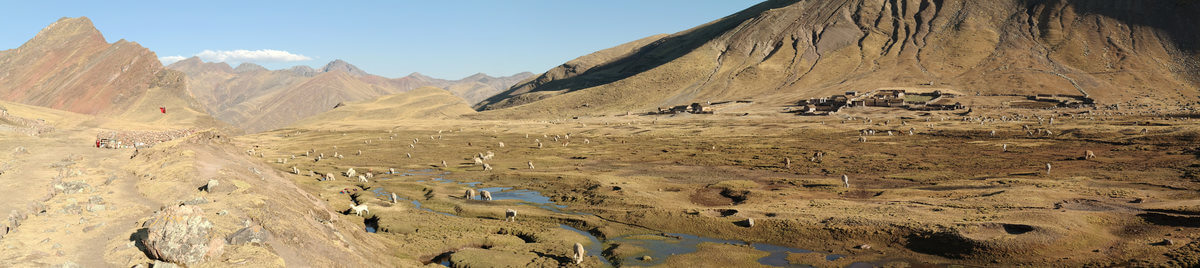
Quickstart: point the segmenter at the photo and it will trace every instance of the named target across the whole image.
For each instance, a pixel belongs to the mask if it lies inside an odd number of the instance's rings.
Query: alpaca
[[[511,209],[506,209],[505,214],[505,221],[514,222],[515,222],[516,212],[515,210]]]
[[[361,205],[353,206],[352,204],[351,209],[352,210],[353,210],[357,216],[363,216],[365,212],[366,213],[370,213],[368,209],[367,205],[363,204]]]
[[[485,190],[479,190],[480,194],[481,200],[487,201],[491,201],[493,200],[492,196],[490,192]]]
[[[472,200],[477,196],[477,191],[474,189],[467,189],[465,192],[464,197],[465,199]]]
[[[585,254],[585,250],[581,243],[575,243],[574,246],[574,252],[572,257],[575,264],[578,264],[582,262],[584,258]]]

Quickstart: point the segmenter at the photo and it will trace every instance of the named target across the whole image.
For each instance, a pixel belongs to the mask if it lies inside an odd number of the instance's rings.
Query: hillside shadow
[[[1025,6],[1032,12],[1039,6],[1043,7],[1056,6],[1064,1],[1073,7],[1078,14],[1085,15],[1099,15],[1111,18],[1132,25],[1138,25],[1158,29],[1181,50],[1192,52],[1200,52],[1200,18],[1200,0],[1138,0],[1076,1],[1054,0],[1024,0]],[[1051,16],[1054,12],[1045,11],[1036,15],[1040,25],[1046,25]]]
[[[535,86],[531,92],[564,90],[569,92],[615,82],[655,68],[688,54],[704,44],[768,10],[787,6],[801,1],[799,0],[770,0],[720,19],[712,23],[695,28],[683,34],[669,36],[656,41],[637,50],[629,55],[592,68],[573,77],[554,80]],[[513,97],[521,94],[513,95],[512,89],[518,88],[532,83],[536,83],[536,79],[523,84],[518,84],[505,91],[480,102],[476,109],[480,111],[495,109],[494,105],[505,99]]]

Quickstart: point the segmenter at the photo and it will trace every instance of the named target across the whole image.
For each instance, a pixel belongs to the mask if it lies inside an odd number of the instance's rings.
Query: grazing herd
[[[474,166],[481,167],[483,171],[493,171],[493,166],[487,162],[495,159],[496,155],[493,151],[487,151],[470,156]],[[463,199],[470,200],[493,201],[493,195],[488,191],[468,188],[463,195]],[[370,183],[374,176],[373,172],[366,172],[360,173],[353,168],[349,168],[342,174],[351,180],[356,177],[360,183]],[[575,243],[573,252],[572,261],[577,264],[581,263],[587,255],[581,243]],[[366,204],[358,203],[350,206],[346,213],[353,213],[357,216],[363,216],[370,213]],[[563,146],[569,146],[570,133],[562,136],[557,135],[553,136],[543,135],[543,138],[549,138],[556,142],[562,141]],[[503,220],[507,222],[515,222],[517,211],[506,207]],[[862,143],[867,143],[867,136],[872,136],[876,134],[876,130],[861,130],[858,141]],[[309,157],[315,154],[314,162],[319,162],[325,157],[325,153],[318,153],[312,149],[302,154]],[[1027,126],[1030,135],[1055,135],[1048,129],[1039,129],[1033,130]],[[808,159],[812,162],[820,162],[825,152],[817,151]],[[789,156],[783,158],[783,168],[792,169],[792,160]],[[332,181],[337,180],[333,173],[326,173],[319,180],[324,181]],[[841,179],[843,187],[847,188],[851,187],[848,175],[842,174]],[[1088,160],[1097,158],[1092,150],[1086,150],[1083,159]],[[1049,175],[1052,169],[1052,163],[1045,163],[1045,174]],[[400,198],[394,193],[390,193],[390,202],[394,204]],[[746,227],[755,227],[754,219],[746,218]],[[301,171],[297,166],[291,166],[291,173],[299,175]],[[413,138],[409,147],[414,148],[420,142],[418,138]],[[540,139],[535,139],[536,147],[541,150],[544,146]],[[534,171],[536,165],[531,161],[527,161],[527,168]],[[995,138],[999,133],[995,130],[990,130],[987,135]],[[283,164],[288,163],[288,158],[280,158],[275,162]],[[333,158],[344,159],[343,155],[333,152]],[[891,130],[882,130],[890,137],[896,134]],[[450,168],[447,162],[442,159],[441,168]],[[396,168],[388,168],[388,174],[397,174]],[[355,156],[363,156],[365,152],[356,149]],[[910,136],[915,134],[915,129],[911,128],[906,131]],[[505,148],[506,144],[502,142],[495,142],[498,147]],[[1002,144],[1002,150],[1008,153],[1008,144]],[[442,136],[430,136],[430,140],[439,140]],[[591,140],[584,138],[582,144],[591,144]],[[1054,119],[1049,118],[1048,123],[1053,125]],[[407,158],[412,158],[412,153],[406,153]],[[319,175],[312,170],[308,173]],[[251,156],[256,152],[249,150]],[[394,139],[396,135],[391,135],[390,139]],[[975,120],[987,121],[982,119],[970,119]],[[901,125],[906,125],[902,120]],[[717,149],[713,144],[712,149]],[[371,144],[369,139],[366,143]],[[294,159],[295,155],[290,156]]]

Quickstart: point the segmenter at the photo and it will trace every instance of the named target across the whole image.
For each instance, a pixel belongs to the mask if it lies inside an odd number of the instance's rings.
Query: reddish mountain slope
[[[42,30],[32,39],[20,47],[0,54],[0,99],[87,114],[96,114],[122,111],[129,109],[127,105],[144,94],[162,67],[154,53],[136,43],[122,40],[109,44],[87,17],[74,18],[63,18]]]

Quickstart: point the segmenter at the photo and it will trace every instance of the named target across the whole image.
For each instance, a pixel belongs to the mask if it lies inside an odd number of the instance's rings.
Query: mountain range
[[[417,73],[394,79],[370,74],[343,60],[335,60],[318,69],[305,66],[297,66],[282,70],[270,70],[252,63],[243,63],[234,68],[223,62],[205,62],[195,56],[172,64],[166,67],[187,74],[189,85],[188,90],[217,118],[250,132],[258,132],[285,126],[298,120],[330,110],[339,103],[366,100],[428,86],[444,88],[472,104],[501,91],[515,83],[532,75],[526,72],[506,77],[493,77],[483,74],[477,74],[458,80],[448,80],[433,78]]]
[[[730,100],[754,100],[756,105],[779,107],[807,98],[890,87],[929,87],[952,88],[968,94],[1065,94],[1089,96],[1102,104],[1148,101],[1165,104],[1177,104],[1196,100],[1200,76],[1200,34],[1193,30],[1200,22],[1200,4],[1195,1],[1123,1],[1006,0],[990,1],[905,0],[840,0],[820,1],[770,0],[709,23],[670,35],[652,36],[575,59],[522,82],[474,106],[479,110],[497,110],[486,114],[500,118],[620,113],[695,102]]]

